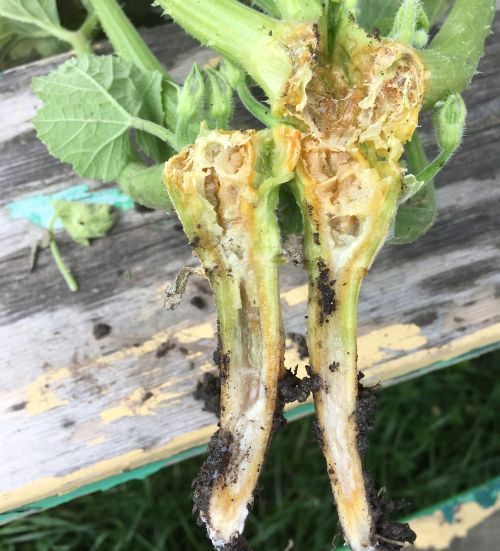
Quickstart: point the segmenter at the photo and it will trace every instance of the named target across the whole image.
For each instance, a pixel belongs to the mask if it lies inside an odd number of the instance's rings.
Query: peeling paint
[[[103,479],[113,475],[145,465],[146,463],[158,461],[205,443],[218,427],[214,424],[199,429],[190,433],[177,436],[161,447],[147,450],[141,449],[136,449],[125,454],[100,461],[92,465],[63,476],[42,478],[17,489],[0,495],[0,513],[12,510],[37,500],[46,499],[54,495],[66,493],[74,489]]]
[[[107,440],[105,436],[99,436],[87,442],[87,445],[90,447],[94,447],[102,444],[106,442],[106,440]]]
[[[410,525],[417,535],[417,539],[415,545],[415,549],[427,549],[431,548],[437,551],[443,551],[449,549],[451,542],[456,538],[462,538],[466,536],[472,528],[476,527],[493,514],[500,510],[500,498],[497,496],[495,503],[491,506],[486,508],[481,504],[475,501],[464,503],[454,506],[453,521],[450,523],[447,519],[445,508],[436,511],[430,515],[420,517],[411,521]]]
[[[137,389],[126,399],[116,406],[101,412],[100,416],[105,425],[124,417],[145,416],[156,415],[156,410],[163,402],[170,402],[185,395],[183,392],[163,392],[161,388],[167,385],[163,385],[155,389],[149,390],[142,388]]]
[[[72,374],[68,368],[63,368],[52,372],[47,372],[38,377],[35,381],[28,386],[27,391],[27,404],[25,410],[30,415],[37,415],[68,404],[68,400],[63,399],[58,396],[52,385],[57,382],[69,377]]]
[[[88,203],[103,204],[112,205],[122,210],[128,210],[134,208],[134,203],[132,199],[124,193],[117,187],[102,189],[98,191],[91,191],[89,185],[85,184],[80,184],[62,190],[53,194],[40,194],[29,196],[7,204],[6,207],[10,212],[11,219],[25,219],[38,226],[48,228],[54,214],[53,201],[59,199],[70,201],[80,201]],[[59,230],[63,227],[61,221],[56,221],[54,228]]]
[[[281,298],[291,307],[296,306],[303,303],[307,300],[308,292],[308,285],[303,285],[292,289],[281,294]]]
[[[418,325],[411,323],[409,324],[397,324],[378,330],[372,331],[366,335],[358,337],[358,365],[360,370],[365,370],[391,356],[395,351],[402,352],[409,352],[427,345],[427,338],[421,334],[421,330]]]

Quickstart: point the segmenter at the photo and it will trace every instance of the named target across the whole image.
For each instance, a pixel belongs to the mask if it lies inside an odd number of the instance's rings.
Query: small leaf
[[[228,129],[233,112],[233,89],[218,70],[209,69],[205,72],[207,76],[206,119],[209,129]]]
[[[151,167],[147,167],[140,163],[130,163],[125,169],[120,176],[118,181],[123,191],[138,203],[149,208],[163,210],[169,213],[172,209],[172,205],[166,187],[163,182],[163,174],[164,164],[159,164]]]
[[[141,70],[131,63],[113,56],[84,56],[69,60],[47,76],[33,79],[33,88],[36,94],[44,103],[33,121],[39,137],[46,145],[53,156],[72,165],[77,173],[85,177],[107,181],[116,179],[128,163],[138,158],[130,137],[130,130],[143,117],[150,117],[157,125],[162,123],[163,115],[161,104],[161,75],[157,72]],[[144,137],[142,132],[138,132],[138,141],[151,156],[158,157],[164,155],[155,142]]]
[[[51,29],[60,28],[60,22],[56,4],[56,0],[0,0],[0,16],[9,20],[12,31],[21,36],[25,36],[31,38],[42,38],[52,35]]]
[[[195,63],[185,81],[183,86],[178,95],[177,115],[176,138],[178,146],[182,148],[194,142],[199,132],[200,124],[204,119],[205,114],[204,110],[205,96],[205,82],[202,74],[196,63]]]
[[[399,207],[394,223],[393,230],[393,235],[388,241],[389,244],[398,245],[407,244],[415,241],[426,233],[430,228],[434,222],[437,210],[436,203],[436,195],[434,185],[431,181],[415,195]]]
[[[66,230],[76,242],[89,246],[89,239],[103,237],[112,227],[116,221],[116,214],[112,206],[60,200],[54,200],[53,204],[57,218],[61,221]]]

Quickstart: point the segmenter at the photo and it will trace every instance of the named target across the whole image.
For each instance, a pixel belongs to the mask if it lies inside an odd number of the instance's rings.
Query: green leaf
[[[57,9],[56,0],[0,0],[0,16],[9,20],[12,29],[16,34],[33,38],[37,38],[46,37],[55,34],[61,27]]]
[[[374,29],[378,29],[382,35],[388,35],[392,28],[395,16],[401,4],[400,0],[359,0],[358,5],[358,23],[370,34]]]
[[[145,130],[168,138],[168,131],[159,126],[163,117],[161,102],[161,75],[157,72],[141,70],[129,62],[112,56],[84,56],[69,60],[47,76],[33,79],[33,88],[36,94],[44,103],[33,121],[39,137],[46,145],[53,156],[72,165],[77,173],[85,177],[107,181],[116,179],[130,162],[137,160],[137,154],[130,137],[130,129]],[[138,143],[152,156],[158,158],[161,154],[154,141],[138,132]]]
[[[430,25],[432,26],[436,24],[451,6],[454,0],[423,0],[423,4],[429,20]]]
[[[147,167],[140,163],[130,163],[125,169],[119,177],[118,182],[123,191],[128,195],[136,202],[146,207],[170,212],[173,209],[166,187],[163,182],[163,174],[164,164],[159,164],[151,167]]]
[[[439,31],[426,49],[418,52],[429,74],[426,85],[424,108],[428,108],[453,93],[460,93],[468,87],[473,77],[476,73],[479,62],[484,53],[485,40],[491,34],[491,26],[495,11],[496,0],[455,0],[454,5]]]
[[[393,229],[393,236],[387,243],[397,245],[407,244],[415,241],[426,233],[430,229],[434,222],[437,210],[436,203],[436,196],[434,184],[430,182],[415,195],[399,207],[396,216]]]
[[[54,200],[53,204],[57,218],[61,221],[66,230],[76,242],[87,246],[90,244],[89,239],[103,237],[112,227],[115,223],[117,218],[113,206],[60,200]]]

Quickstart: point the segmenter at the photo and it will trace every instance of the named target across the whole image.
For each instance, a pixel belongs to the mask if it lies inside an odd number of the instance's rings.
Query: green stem
[[[131,125],[135,129],[147,132],[157,137],[161,140],[168,143],[175,149],[178,150],[178,148],[174,133],[170,130],[150,121],[144,119],[136,118],[132,118]]]
[[[405,146],[405,155],[408,165],[409,171],[413,174],[418,174],[427,166],[428,162],[418,131],[415,131],[411,140]]]
[[[272,17],[279,18],[280,14],[276,6],[275,0],[252,0],[252,4],[258,7]]]
[[[491,25],[495,12],[495,0],[456,0],[452,9],[440,30],[427,49],[418,52],[430,76],[426,88],[425,107],[429,108],[438,101],[455,92],[461,93],[470,83],[477,70],[478,64],[484,52],[484,43],[491,31]]]
[[[318,21],[323,15],[323,6],[320,0],[274,0],[282,17],[285,19],[300,21]]]
[[[64,261],[61,255],[57,244],[54,237],[53,227],[57,218],[57,214],[54,214],[49,224],[49,244],[51,253],[58,268],[61,274],[65,280],[69,288],[73,292],[78,291],[78,285],[71,272]]]
[[[86,18],[78,31],[78,32],[86,37],[86,38],[91,39],[94,34],[99,26],[99,19],[95,12],[91,12]]]
[[[74,32],[72,38],[71,45],[77,57],[90,54],[92,53],[92,46],[91,42],[87,36],[79,30],[79,31]]]
[[[239,81],[236,91],[244,107],[256,118],[265,125],[270,128],[280,124],[279,120],[273,116],[271,110],[256,99],[252,93],[247,83],[245,77]]]
[[[209,47],[216,50],[241,67],[243,67],[264,90],[272,102],[277,101],[283,94],[292,70],[290,52],[282,40],[293,35],[294,24],[281,22],[248,7],[235,0],[213,0],[209,2],[196,0],[159,0],[158,3],[188,32]]]
[[[139,33],[130,21],[116,0],[90,0],[93,7],[103,29],[117,54],[124,59],[129,61],[141,68],[161,72],[165,78],[170,81],[171,79],[163,66],[146,44]]]

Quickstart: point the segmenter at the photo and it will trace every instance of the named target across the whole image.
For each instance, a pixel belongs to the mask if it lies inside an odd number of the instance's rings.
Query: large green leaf
[[[0,0],[0,17],[6,18],[9,22],[12,31],[19,35],[34,38],[46,37],[51,35],[57,33],[60,28],[60,22],[56,4],[56,0]]]
[[[70,163],[80,176],[107,181],[116,179],[127,165],[138,158],[130,136],[131,128],[143,129],[145,121],[152,121],[160,124],[164,117],[161,104],[161,73],[141,70],[129,62],[112,56],[85,56],[71,59],[47,76],[35,78],[33,82],[34,91],[44,103],[33,121],[39,137],[47,146],[51,154],[62,161]],[[154,157],[161,154],[153,141],[139,133],[138,141],[145,151]]]
[[[423,0],[424,8],[427,14],[431,26],[437,23],[440,19],[451,6],[454,0]]]
[[[378,29],[382,35],[387,35],[391,30],[396,13],[401,3],[401,0],[360,0],[358,4],[358,22],[367,32],[371,33],[374,29]]]

